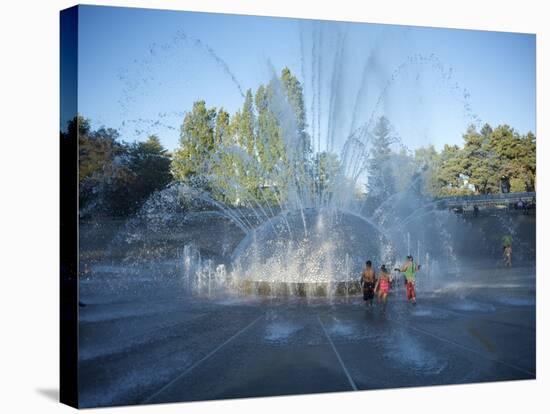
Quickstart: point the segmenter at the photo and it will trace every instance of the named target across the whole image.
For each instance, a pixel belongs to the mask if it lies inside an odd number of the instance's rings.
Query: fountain
[[[379,267],[383,263],[393,268],[408,254],[416,255],[429,269],[448,268],[456,275],[461,272],[454,233],[460,233],[460,224],[452,213],[436,209],[436,204],[415,189],[424,178],[421,168],[407,189],[392,193],[373,210],[366,209],[364,201],[355,195],[357,188],[363,187],[371,156],[374,122],[382,115],[388,94],[401,75],[412,68],[428,68],[438,74],[451,92],[462,100],[467,118],[473,123],[480,124],[468,101],[469,93],[452,82],[451,73],[436,56],[414,54],[398,65],[378,87],[378,95],[369,111],[365,111],[363,95],[371,88],[367,83],[369,70],[378,70],[379,60],[374,52],[367,58],[358,81],[351,120],[346,123],[341,91],[349,86],[349,79],[343,76],[339,61],[345,59],[346,35],[327,26],[316,25],[310,33],[304,25],[300,29],[300,47],[303,52],[310,46],[311,55],[303,55],[301,61],[304,93],[311,102],[305,104],[309,115],[304,122],[298,119],[273,66],[268,62],[272,95],[267,105],[279,125],[284,148],[285,162],[277,161],[269,171],[254,157],[236,145],[221,146],[211,157],[212,163],[200,177],[202,185],[175,182],[164,190],[153,194],[136,215],[129,220],[111,244],[113,250],[125,246],[139,246],[138,253],[129,260],[149,259],[153,251],[155,260],[173,256],[172,250],[176,251],[177,268],[185,291],[193,295],[213,297],[219,294],[286,296],[344,296],[359,292],[358,278],[365,260],[370,259]],[[229,154],[248,168],[258,172],[266,183],[280,183],[259,193],[254,193],[229,177],[223,186],[209,174],[220,166],[223,154]],[[152,59],[160,59],[164,51],[174,52],[182,43],[197,49],[214,62],[244,96],[243,87],[229,67],[210,46],[179,31],[170,45],[152,47],[151,57],[144,61],[143,70],[151,66]],[[322,154],[336,154],[339,161],[326,184],[319,185]],[[223,198],[229,190],[239,194],[239,205],[224,203]],[[124,91],[125,111],[133,100],[131,84]],[[394,130],[393,147],[409,150],[404,142]],[[318,162],[304,167],[304,147],[312,150],[309,158]],[[331,38],[335,48],[328,53],[334,60],[322,60]],[[309,124],[307,132],[300,131],[300,122]],[[257,139],[267,148],[266,138],[259,135]],[[214,236],[209,228],[219,223]],[[502,227],[511,226],[500,217]],[[399,174],[398,165],[392,172]]]
[[[378,230],[376,226],[360,216],[339,210],[307,209],[302,212],[288,212],[274,218],[255,229],[242,240],[233,252],[232,261],[238,268],[242,269],[240,277],[257,284],[279,285],[276,289],[288,292],[302,292],[310,290],[327,296],[331,288],[340,293],[358,290],[357,280],[364,262],[363,257],[379,257],[379,245],[377,241]]]
[[[159,19],[140,20],[139,32],[128,53],[150,50],[120,71],[120,136],[127,140],[155,133],[165,145],[181,131],[179,146],[165,153],[157,140],[157,151],[140,152],[140,144],[113,146],[122,155],[86,182],[89,200],[122,199],[132,206],[125,210],[97,208],[99,204],[80,202],[78,308],[78,385],[82,407],[286,395],[304,393],[536,378],[536,337],[535,216],[480,208],[480,215],[456,214],[431,195],[440,190],[464,190],[453,183],[456,167],[439,175],[447,153],[428,148],[412,153],[436,134],[428,128],[439,121],[421,94],[429,78],[430,98],[450,93],[452,103],[437,108],[467,124],[480,125],[466,91],[453,80],[452,71],[435,54],[416,54],[409,38],[398,38],[395,44],[385,43],[384,33],[395,30],[388,24],[373,42],[358,25],[332,22],[294,21],[299,40],[289,43],[291,20],[268,19],[284,23],[283,45],[264,44],[274,59],[257,68],[254,47],[265,43],[260,38],[247,43],[248,32],[235,25],[202,24],[215,16],[204,15],[190,25],[170,11],[175,27],[154,31]],[[386,301],[363,302],[359,280],[367,260],[371,260],[378,277],[383,264],[394,279]],[[401,265],[409,254],[422,266],[416,278],[418,306],[406,300]],[[514,238],[514,268],[502,267],[502,235]],[[232,48],[214,50],[205,39],[227,42],[240,35]],[[156,41],[169,40],[143,49],[140,44],[150,31]],[[96,57],[84,46],[80,57]],[[227,52],[236,66],[222,60]],[[205,34],[204,40],[194,37],[192,31]],[[416,128],[406,128],[410,116]],[[154,181],[155,172],[167,179]],[[402,90],[413,87],[412,97]],[[142,22],[152,22],[144,32]],[[398,33],[417,30],[399,28]],[[222,36],[231,27],[232,36]]]

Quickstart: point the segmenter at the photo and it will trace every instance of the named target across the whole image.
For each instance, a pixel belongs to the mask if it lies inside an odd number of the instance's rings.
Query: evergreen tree
[[[535,171],[534,166],[535,148],[534,137],[532,134],[522,137],[512,128],[507,125],[501,125],[494,130],[491,136],[491,144],[494,149],[498,163],[496,167],[497,173],[495,178],[502,176],[507,177],[510,181],[512,192],[520,192],[534,189],[534,175]]]
[[[230,125],[230,114],[220,107],[216,116],[215,130],[215,134],[214,141],[216,147],[223,145],[227,145],[230,141],[232,132]]]
[[[395,139],[391,135],[390,123],[386,117],[382,116],[379,119],[373,131],[372,138],[371,152],[369,156],[368,169],[368,180],[367,187],[369,200],[377,204],[382,202],[395,193],[395,182],[394,173],[391,166],[391,161],[392,153],[391,146]]]
[[[322,194],[326,192],[332,193],[336,184],[336,179],[340,171],[341,163],[336,154],[324,151],[319,154],[318,155],[315,160],[315,171],[317,171],[316,180],[317,194]]]
[[[302,86],[298,79],[293,75],[289,69],[286,67],[281,71],[280,80],[286,101],[291,110],[294,120],[295,128],[292,145],[286,145],[287,152],[290,152],[291,156],[288,160],[290,171],[289,181],[293,181],[293,185],[297,191],[301,194],[302,199],[313,190],[315,183],[311,176],[314,171],[311,142],[310,138],[306,130],[306,114]]]
[[[437,195],[445,196],[446,195],[457,195],[463,193],[462,182],[460,178],[464,171],[463,164],[463,158],[461,148],[457,145],[449,145],[445,144],[440,157],[440,163],[437,177],[440,184],[440,189]]]
[[[283,201],[287,198],[288,173],[289,171],[287,154],[280,127],[276,116],[271,109],[271,103],[273,99],[273,84],[265,85],[260,85],[255,94],[255,105],[258,116],[257,121],[257,150],[259,163],[261,167],[261,176],[262,197],[269,201],[267,202]]]
[[[463,136],[464,142],[463,150],[461,154],[462,166],[463,170],[462,174],[468,178],[469,182],[475,186],[476,192],[481,194],[498,192],[498,173],[497,164],[495,158],[495,153],[491,145],[491,137],[493,132],[490,126],[486,124],[483,128],[481,133],[477,132],[474,126],[470,126],[467,131]]]
[[[134,143],[129,149],[129,157],[128,168],[132,172],[133,178],[127,187],[128,193],[125,202],[125,208],[129,211],[136,211],[147,198],[155,191],[161,190],[167,186],[172,179],[172,175],[170,171],[171,160],[162,144],[156,135],[150,135],[146,141]]]
[[[523,149],[521,157],[522,157],[522,163],[524,170],[523,178],[525,185],[525,190],[532,192],[536,190],[536,137],[532,132],[528,132],[525,136],[522,137],[522,145]]]
[[[242,110],[239,120],[238,128],[239,142],[242,148],[244,148],[250,156],[255,156],[256,149],[255,140],[255,117],[253,103],[252,91],[249,88],[246,92]]]
[[[272,98],[273,91],[271,86],[266,86],[260,85],[255,94],[255,104],[258,115],[257,133],[258,137],[257,144],[259,160],[264,170],[268,174],[274,173],[276,165],[286,161],[285,145],[282,139],[281,132],[276,117],[270,109],[270,102]]]
[[[416,168],[422,171],[423,178],[422,189],[421,191],[424,196],[436,195],[439,190],[438,180],[437,176],[441,161],[440,154],[438,153],[433,145],[429,145],[429,146],[417,149],[414,156]]]
[[[172,177],[170,173],[170,159],[157,136],[152,135],[144,142],[135,143],[130,145],[120,141],[118,132],[110,128],[91,129],[89,121],[84,118],[80,117],[70,123],[69,128],[78,128],[79,150],[80,212],[82,216],[93,215],[126,216],[137,211],[146,198],[155,191],[162,189],[171,181]]]
[[[208,174],[209,162],[210,158],[216,147],[214,134],[216,118],[217,113],[215,108],[207,108],[204,101],[198,101],[193,104],[193,110],[185,116],[181,129],[180,140],[180,147],[175,151],[172,166],[172,171],[175,178],[180,180],[189,182],[192,178],[202,176]]]

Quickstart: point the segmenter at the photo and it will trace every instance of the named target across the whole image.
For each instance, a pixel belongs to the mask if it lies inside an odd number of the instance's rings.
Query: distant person
[[[520,199],[517,203],[517,209],[519,210],[523,210],[524,208],[524,203],[522,199],[520,197]]]
[[[415,290],[416,272],[420,271],[420,266],[415,263],[412,254],[406,257],[406,261],[401,268],[400,271],[403,272],[406,280],[406,296],[408,301],[413,303],[413,305],[416,305],[416,294]]]
[[[477,217],[479,213],[479,207],[476,205],[474,205],[473,209],[473,213],[474,217]]]
[[[504,262],[505,267],[512,267],[512,247],[513,246],[509,245],[504,248],[503,256]]]
[[[382,312],[385,312],[386,307],[387,297],[390,287],[390,275],[387,270],[385,265],[381,265],[380,272],[375,287],[375,291],[378,292],[378,300],[382,302]]]
[[[367,261],[362,273],[361,281],[361,285],[363,290],[363,298],[367,305],[371,307],[373,304],[374,294],[374,290],[376,282],[376,277],[375,272],[372,266],[371,260]]]
[[[508,234],[509,235],[504,235],[502,238],[502,245],[503,249],[504,249],[509,246],[512,246],[512,242],[513,240],[512,236]]]

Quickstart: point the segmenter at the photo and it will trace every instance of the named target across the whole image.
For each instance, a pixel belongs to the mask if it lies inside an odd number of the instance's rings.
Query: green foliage
[[[521,178],[518,178],[514,177],[510,179],[510,191],[513,192],[523,192],[527,191],[527,189],[525,181]]]
[[[192,111],[185,116],[181,130],[180,147],[175,151],[172,163],[172,171],[177,180],[213,191],[215,198],[229,204],[253,206],[259,202],[271,204],[281,202],[287,198],[289,189],[293,184],[308,182],[313,166],[312,153],[309,137],[306,131],[306,120],[302,86],[288,68],[284,68],[279,78],[274,78],[266,85],[260,85],[255,93],[247,89],[242,108],[231,116],[222,109],[208,108],[203,100],[195,102]],[[281,105],[285,109],[289,108],[295,130],[289,142],[285,142],[285,132],[281,120],[283,116]],[[196,177],[206,177],[201,181]]]
[[[509,178],[512,192],[535,191],[536,171],[536,137],[530,132],[522,137],[512,128],[507,125],[501,125],[494,129],[486,123],[479,133],[473,126],[469,127],[463,136],[464,144],[462,148],[456,145],[445,145],[440,154],[433,147],[421,148],[416,150],[414,158],[417,165],[423,169],[424,187],[423,193],[427,195],[440,196],[499,193],[501,177]],[[474,185],[474,191],[464,184],[466,180],[469,185]]]
[[[135,211],[148,196],[154,192],[163,189],[173,179],[170,170],[171,159],[166,155],[165,149],[156,135],[152,135],[144,142],[137,142],[130,146],[128,153],[129,158],[128,163],[128,169],[133,173],[133,180],[128,185],[127,189],[128,193],[128,197],[127,201],[129,210]]]
[[[438,171],[440,164],[441,157],[432,144],[427,147],[425,147],[415,150],[414,158],[417,169],[421,171],[423,176],[423,182],[419,184],[421,187],[420,191],[423,196],[437,194],[440,187],[440,183],[438,177]]]
[[[317,193],[330,192],[334,192],[334,185],[336,185],[336,178],[340,171],[341,167],[341,163],[336,154],[328,152],[322,152],[316,157],[315,161],[316,181]]]
[[[206,173],[207,166],[206,164],[215,147],[215,139],[214,135],[216,123],[216,117],[217,113],[214,108],[207,109],[204,101],[196,101],[193,106],[192,111],[185,116],[181,127],[180,140],[180,148],[175,151],[172,164],[172,172],[175,178],[183,181],[187,181],[194,177]]]
[[[255,90],[246,90],[242,107],[232,115],[222,108],[209,108],[203,100],[197,101],[185,116],[181,125],[179,146],[172,155],[167,153],[157,136],[153,135],[144,142],[128,144],[121,141],[117,131],[109,128],[92,129],[88,120],[80,116],[68,123],[69,133],[78,134],[80,198],[81,209],[100,214],[122,215],[132,213],[152,193],[163,188],[173,179],[211,192],[214,198],[230,205],[254,206],[277,204],[294,199],[294,195],[316,194],[330,197],[335,192],[352,194],[356,189],[341,173],[341,163],[336,154],[324,152],[313,155],[310,137],[307,132],[306,115],[302,85],[286,66],[280,74]],[[536,136],[530,132],[522,136],[507,124],[493,128],[486,124],[479,131],[471,125],[463,135],[464,146],[447,145],[439,152],[432,146],[417,149],[414,153],[393,150],[392,146],[396,141],[388,118],[380,117],[373,131],[367,169],[367,186],[366,205],[375,207],[395,193],[410,189],[425,196],[436,196],[495,193],[500,191],[500,181],[503,176],[509,180],[512,191],[534,191],[536,180]]]
[[[286,94],[288,100],[294,112],[297,125],[297,132],[302,135],[305,134],[306,122],[306,118],[303,94],[303,88],[298,80],[290,71],[286,66],[282,71],[280,79]]]
[[[499,187],[495,187],[498,183],[491,179],[496,172],[495,169],[496,164],[494,159],[494,155],[491,150],[490,141],[491,132],[489,126],[486,130],[488,135],[478,133],[472,125],[463,136],[464,142],[464,146],[460,155],[461,161],[461,173],[470,178],[469,182],[475,186],[476,191],[481,193],[496,192]]]
[[[396,192],[402,192],[410,189],[412,185],[418,186],[418,181],[415,175],[418,168],[414,158],[403,148],[396,152],[392,152],[390,157],[388,157],[389,161],[389,165],[385,167],[386,174],[392,174],[393,178],[390,182],[389,188],[391,188]],[[386,198],[392,194],[386,194]],[[387,177],[386,181],[390,181]]]
[[[462,184],[460,180],[460,176],[464,170],[464,159],[460,147],[456,145],[448,145],[446,144],[443,149],[440,156],[437,172],[437,179],[439,183],[439,195],[447,195],[456,192],[456,189],[460,188]]]
[[[395,140],[392,136],[390,126],[388,119],[382,116],[379,119],[374,129],[373,134],[372,147],[368,167],[368,182],[367,186],[369,198],[377,202],[383,201],[396,192],[395,175],[392,166],[392,151],[391,146]]]
[[[122,174],[126,172],[112,163],[115,157],[124,153],[124,146],[117,141],[119,135],[115,130],[102,128],[97,131],[92,131],[88,120],[80,116],[69,122],[69,134],[74,134],[78,129],[79,157],[79,183],[89,179],[99,180],[103,177],[110,176],[114,174]]]
[[[79,179],[80,189],[79,194],[81,215],[99,215],[122,216],[134,213],[150,194],[165,187],[173,179],[170,170],[170,159],[157,136],[153,135],[149,137],[147,141],[131,144],[120,142],[117,130],[103,128],[93,131],[88,120],[80,116],[69,122],[69,133],[78,130],[79,153]]]

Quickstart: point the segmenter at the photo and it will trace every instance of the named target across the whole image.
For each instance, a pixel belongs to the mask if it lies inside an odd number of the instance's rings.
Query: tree
[[[394,192],[399,192],[410,191],[413,184],[420,193],[420,186],[417,174],[418,167],[414,158],[406,148],[400,148],[399,151],[392,151],[389,157],[389,161],[387,161],[386,174],[391,173],[393,177],[392,182]]]
[[[337,185],[336,179],[341,170],[341,163],[336,154],[328,152],[320,152],[315,159],[315,169],[318,173],[315,181],[318,195],[321,195],[325,193],[332,193],[334,190],[334,186]]]
[[[441,159],[440,155],[432,144],[428,146],[415,150],[414,158],[417,169],[422,172],[423,179],[421,193],[426,196],[436,195],[439,190],[438,172],[440,167]]]
[[[281,71],[280,80],[286,101],[291,110],[293,117],[295,131],[288,131],[292,137],[292,145],[287,144],[286,149],[288,154],[287,159],[290,170],[290,181],[297,192],[301,193],[302,198],[312,190],[314,185],[314,180],[312,180],[313,167],[313,162],[311,142],[309,135],[306,131],[306,114],[302,86],[298,79],[293,75],[289,69],[286,67]]]
[[[258,116],[257,121],[257,155],[264,177],[262,187],[271,189],[264,196],[272,198],[276,196],[282,200],[287,198],[289,191],[304,192],[313,186],[311,177],[313,159],[310,138],[306,131],[306,117],[302,85],[286,66],[279,77],[275,77],[266,85],[261,85],[257,90],[255,96],[255,105]],[[276,190],[277,194],[269,194]]]
[[[487,123],[483,128],[481,133],[477,132],[474,126],[470,126],[467,131],[463,136],[464,142],[464,147],[461,154],[463,171],[462,174],[468,177],[470,183],[474,185],[476,192],[482,194],[498,192],[499,188],[498,167],[498,163],[495,157],[496,155],[491,144],[492,129]]]
[[[214,135],[216,118],[216,108],[207,108],[205,102],[201,100],[194,103],[192,111],[185,116],[181,129],[180,138],[180,147],[175,151],[172,164],[172,172],[175,178],[183,181],[190,182],[192,178],[206,174],[208,171],[208,163],[211,155],[216,148]]]
[[[102,127],[93,131],[88,120],[82,117],[77,117],[68,124],[69,132],[74,134],[78,129],[79,151],[79,180],[80,186],[79,197],[81,216],[93,215],[126,216],[137,211],[141,205],[152,193],[165,187],[172,179],[170,172],[170,159],[157,136],[153,135],[143,142],[128,144],[120,140],[118,130]]]
[[[172,162],[172,171],[175,179],[194,184],[211,191],[216,198],[230,204],[255,203],[261,202],[272,203],[285,201],[290,187],[297,191],[302,191],[301,186],[310,185],[312,166],[311,147],[306,129],[303,93],[301,84],[288,68],[284,68],[279,78],[274,78],[266,85],[260,85],[254,96],[250,89],[246,91],[242,108],[231,117],[226,111],[207,108],[204,101],[195,101],[192,111],[185,116],[181,129],[180,146],[175,152]],[[289,112],[295,129],[291,131],[283,128],[282,123],[287,127]]]
[[[214,144],[217,146],[229,144],[231,139],[232,132],[230,124],[230,114],[220,107],[216,116]]]
[[[69,123],[69,134],[74,133],[70,131],[78,128],[79,156],[79,181],[81,182],[87,179],[98,179],[115,173],[115,165],[112,163],[116,156],[122,155],[125,151],[124,145],[118,142],[119,135],[116,130],[109,128],[101,128],[96,131],[92,131],[89,120],[79,116]]]
[[[529,132],[522,138],[524,150],[522,154],[522,161],[524,169],[524,173],[525,187],[526,191],[535,191],[536,187],[536,136],[531,132]]]
[[[373,131],[370,157],[367,170],[368,174],[368,184],[367,182],[368,198],[378,204],[385,200],[395,192],[395,180],[391,165],[392,151],[390,146],[394,143],[394,139],[391,135],[390,123],[386,117],[382,116],[379,119]]]
[[[298,80],[286,66],[281,72],[280,80],[285,92],[285,94],[295,116],[297,132],[305,139],[308,139],[305,137],[306,121],[306,116],[304,103],[303,90],[301,83]],[[309,144],[306,140],[304,149],[307,153]]]
[[[253,173],[253,168],[250,167],[250,158],[255,152],[254,141],[254,117],[251,93],[249,89],[245,96],[245,101],[242,110],[237,111],[232,118],[224,111],[218,111],[216,126],[216,136],[221,137],[216,139],[216,150],[212,158],[210,166],[210,182],[213,194],[215,198],[227,204],[236,205],[241,204],[250,192],[254,192],[258,186],[257,182],[253,182],[250,177]]]
[[[103,127],[95,131],[91,129],[90,121],[80,116],[69,123],[69,134],[78,129],[79,155],[79,181],[80,185],[79,194],[80,211],[82,215],[92,214],[115,215],[126,215],[130,210],[127,205],[129,185],[135,178],[133,173],[129,167],[128,145],[118,141],[119,135],[116,130]]]
[[[127,187],[128,196],[125,202],[126,208],[130,211],[135,211],[153,193],[166,187],[172,179],[172,175],[170,169],[171,161],[165,149],[156,135],[150,135],[146,141],[134,143],[129,149],[129,153],[130,159],[128,163],[128,168],[133,173],[133,178]]]
[[[282,139],[281,132],[275,115],[270,108],[270,102],[272,98],[273,91],[271,86],[260,85],[257,90],[255,96],[255,104],[258,115],[257,133],[258,137],[258,152],[259,160],[264,170],[268,174],[273,173],[277,164],[286,161],[285,145]]]
[[[238,120],[237,132],[239,139],[239,143],[247,152],[251,156],[255,155],[256,149],[255,140],[255,117],[253,105],[252,91],[249,88],[246,92],[244,101],[242,111]]]
[[[438,167],[437,180],[440,182],[438,195],[455,195],[464,193],[464,189],[461,189],[462,185],[460,178],[464,171],[463,164],[463,157],[461,149],[458,145],[448,145],[446,144],[441,152],[439,169]]]
[[[507,125],[502,125],[494,129],[491,140],[493,146],[499,162],[499,174],[508,177],[512,186],[511,191],[533,191],[535,188],[536,164],[536,142],[535,137],[530,131],[526,136],[521,136],[512,128]]]
[[[467,177],[469,184],[474,184],[476,194],[499,193],[501,177],[507,177],[511,185],[511,192],[535,191],[536,171],[536,137],[531,132],[521,137],[514,129],[507,125],[500,125],[494,129],[486,123],[478,133],[474,126],[470,126],[463,136],[464,142],[463,149],[456,146],[445,146],[439,158],[436,175],[438,184],[434,188],[433,194],[440,195],[446,195],[467,194],[472,192],[462,185],[462,179]]]

